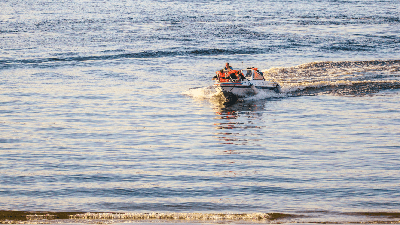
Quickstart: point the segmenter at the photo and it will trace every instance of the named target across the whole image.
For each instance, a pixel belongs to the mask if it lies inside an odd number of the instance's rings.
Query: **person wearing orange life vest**
[[[217,79],[217,76],[220,80],[225,82],[229,81],[229,79],[235,80],[237,82],[242,80],[246,80],[246,78],[245,78],[240,70],[233,70],[233,69],[229,64],[227,61],[225,68],[220,71],[219,70],[220,74],[213,78],[216,79]],[[221,79],[222,77],[222,80]]]
[[[230,66],[228,62],[227,62],[225,66],[225,68],[221,69],[218,74],[218,71],[217,74],[214,78],[213,76],[213,80],[217,80],[218,79],[223,82],[228,81],[229,78],[228,73],[228,72],[232,70],[232,67]]]

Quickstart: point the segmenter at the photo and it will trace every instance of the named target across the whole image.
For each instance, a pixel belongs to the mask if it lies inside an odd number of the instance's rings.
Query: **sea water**
[[[197,219],[219,215],[254,215],[258,213],[280,213],[293,216],[291,222],[327,221],[331,222],[399,220],[400,196],[400,2],[396,0],[319,0],[228,1],[142,0],[89,1],[7,0],[0,3],[0,211],[104,212],[125,213],[127,218],[136,219],[135,215],[187,215],[200,215]],[[281,85],[281,93],[260,92],[229,105],[225,104],[212,87],[212,78],[227,62],[236,69],[254,67]]]

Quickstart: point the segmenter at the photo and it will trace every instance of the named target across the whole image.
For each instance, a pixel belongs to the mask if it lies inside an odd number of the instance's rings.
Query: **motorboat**
[[[276,82],[272,80],[268,80],[265,78],[263,73],[256,68],[255,67],[239,70],[224,70],[216,71],[216,76],[213,77],[214,82],[215,80],[214,86],[217,91],[222,93],[225,98],[228,102],[236,102],[240,98],[252,96],[257,94],[261,91],[271,91],[276,93],[280,93],[280,85]]]

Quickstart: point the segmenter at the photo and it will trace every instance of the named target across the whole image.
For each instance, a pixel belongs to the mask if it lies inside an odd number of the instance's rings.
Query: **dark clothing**
[[[232,70],[232,67],[230,65],[227,69],[227,67],[224,68],[224,70]]]

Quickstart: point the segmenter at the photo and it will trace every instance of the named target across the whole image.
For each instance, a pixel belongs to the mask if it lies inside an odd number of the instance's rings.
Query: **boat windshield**
[[[243,75],[247,78],[251,78],[253,73],[252,74],[252,70],[250,69],[246,69],[248,70],[242,70]]]

